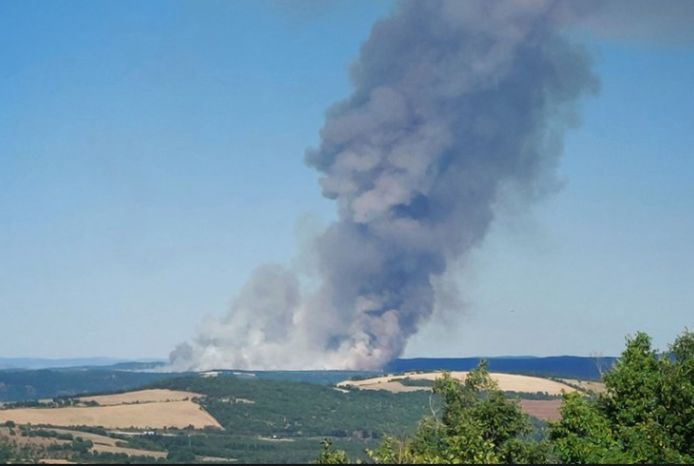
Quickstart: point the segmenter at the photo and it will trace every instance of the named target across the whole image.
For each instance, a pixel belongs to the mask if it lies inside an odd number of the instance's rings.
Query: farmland
[[[164,457],[203,461],[212,457],[217,461],[278,462],[291,461],[304,462],[313,459],[322,438],[328,436],[336,439],[336,443],[359,458],[367,447],[374,447],[384,432],[411,432],[429,406],[429,395],[425,393],[395,394],[380,392],[354,392],[342,393],[329,386],[223,375],[218,377],[190,376],[159,383],[144,390],[114,394],[58,399],[39,407],[6,407],[0,410],[0,423],[10,421],[22,429],[15,428],[16,436],[7,438],[25,448],[27,438],[31,441],[33,454],[43,458],[106,462],[123,461],[124,456],[143,462],[157,461]],[[73,440],[57,439],[56,435],[73,435]],[[86,432],[90,436],[78,435],[74,432]],[[75,437],[82,439],[76,444]]]
[[[37,407],[0,410],[0,423],[11,421],[17,424],[48,425],[53,426],[79,426],[100,427],[112,429],[145,429],[184,428],[189,427],[202,429],[208,427],[219,428],[217,421],[192,400],[198,394],[165,390],[144,390],[128,393],[102,396],[79,398],[75,400],[76,406],[62,407]]]
[[[87,404],[94,403],[100,406],[109,406],[133,404],[148,403],[165,403],[191,400],[202,395],[190,392],[156,389],[149,389],[123,393],[98,396],[78,397],[79,402]]]
[[[122,363],[111,366],[86,368],[82,367],[31,370],[25,369],[0,370],[0,403],[15,402],[26,402],[34,400],[128,391],[155,384],[160,381],[178,378],[187,374],[146,371],[162,368],[154,364]],[[562,377],[568,379],[599,380],[598,362],[593,358],[573,357],[539,358],[528,357],[524,358],[489,358],[488,363],[491,372],[549,377]],[[331,386],[346,379],[384,376],[384,371],[236,371],[228,370],[215,372],[222,375],[232,375],[240,377],[291,382],[302,382]],[[480,358],[459,358],[455,359],[433,359],[395,360],[386,369],[386,373],[402,373],[418,371],[433,372],[442,370],[457,371],[467,371],[477,366]],[[602,363],[606,368],[613,363],[613,358],[605,358],[607,362]]]
[[[434,380],[442,374],[438,371],[389,375],[348,372],[254,372],[219,371],[212,373],[182,375],[158,381],[133,391],[54,398],[0,409],[0,424],[9,421],[19,426],[14,437],[0,433],[36,458],[109,463],[136,460],[140,462],[173,461],[305,462],[313,459],[322,438],[329,437],[352,457],[365,459],[364,449],[376,447],[385,434],[405,435],[413,432],[422,417],[440,408],[438,398],[431,395],[430,388]],[[564,382],[544,378],[495,373],[493,377],[504,391],[518,399],[522,410],[540,420],[534,425],[542,427],[542,421],[557,419],[560,392],[583,391],[577,379]],[[452,374],[462,381],[467,373],[462,371]],[[543,435],[540,429],[535,435]]]
[[[412,372],[399,375],[382,376],[359,380],[350,380],[339,382],[337,386],[343,388],[351,387],[363,390],[384,390],[396,393],[416,391],[430,389],[424,385],[409,385],[402,382],[413,381],[432,381],[440,377],[442,372]],[[564,383],[544,378],[512,374],[492,373],[490,375],[502,391],[521,393],[545,393],[549,395],[558,396],[564,392],[569,393],[577,391],[574,387]],[[449,373],[457,380],[464,381],[469,372],[462,371]]]
[[[109,458],[138,458],[144,461],[154,461],[166,458],[167,453],[163,451],[127,447],[125,443],[120,439],[104,435],[77,430],[36,427],[26,425],[16,428],[0,427],[0,441],[8,442],[30,458],[39,458],[41,462],[48,463],[64,462],[70,459],[76,460],[80,457]]]
[[[555,421],[560,418],[559,411],[561,403],[560,396],[564,393],[583,392],[587,393],[591,390],[597,390],[602,385],[596,382],[583,382],[578,380],[558,381],[545,378],[511,374],[491,373],[490,376],[502,391],[515,398],[519,399],[521,409],[529,415],[544,421]],[[430,391],[433,381],[441,376],[443,372],[409,372],[404,374],[383,376],[354,380],[348,380],[338,383],[337,387],[341,389],[383,391],[394,393],[404,393],[426,391]],[[449,374],[463,383],[468,374],[466,371],[450,372]]]

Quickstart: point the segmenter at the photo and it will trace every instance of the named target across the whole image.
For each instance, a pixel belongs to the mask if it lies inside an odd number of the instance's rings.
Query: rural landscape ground
[[[329,438],[356,458],[366,459],[364,449],[375,447],[385,434],[404,435],[413,432],[419,420],[438,402],[431,392],[432,381],[441,376],[441,371],[411,370],[397,373],[333,371],[279,371],[275,372],[215,371],[191,374],[173,374],[132,369],[136,366],[123,366],[27,370],[9,369],[0,372],[0,399],[5,403],[0,410],[0,441],[10,444],[24,457],[42,461],[101,462],[306,462],[315,459],[322,438]],[[558,420],[562,393],[578,392],[587,396],[602,390],[602,383],[567,377],[535,376],[492,372],[491,376],[508,396],[518,400],[524,412],[532,416],[539,436],[547,421]],[[116,381],[121,387],[108,384],[103,394],[93,393],[92,387]],[[452,371],[451,376],[464,381],[468,371]],[[73,375],[77,385],[69,387],[64,382]]]
[[[649,335],[641,333],[629,338],[619,358],[506,358],[445,360],[425,359],[393,361],[402,371],[270,371],[212,370],[186,373],[168,372],[166,363],[130,363],[107,366],[0,370],[0,462],[23,463],[308,463],[332,464],[361,461],[371,463],[424,463],[457,461],[467,463],[689,463],[694,456],[694,333],[685,330],[664,352],[653,349]],[[515,372],[492,369],[512,364]]]

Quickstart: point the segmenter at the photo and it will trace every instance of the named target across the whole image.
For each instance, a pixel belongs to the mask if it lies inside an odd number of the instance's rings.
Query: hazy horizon
[[[317,146],[328,107],[350,96],[349,70],[375,23],[393,10],[392,1],[328,2],[322,7],[303,1],[294,9],[281,2],[152,2],[27,1],[0,4],[0,307],[0,357],[76,359],[98,355],[119,359],[165,358],[176,345],[194,337],[203,323],[225,315],[255,266],[268,262],[303,268],[305,240],[337,219],[334,203],[322,196],[316,172],[304,164],[305,149]],[[431,357],[619,355],[627,336],[645,330],[661,350],[687,327],[694,328],[694,182],[694,91],[694,41],[690,34],[670,40],[633,39],[608,22],[593,32],[577,31],[573,39],[588,51],[600,91],[577,102],[580,125],[565,132],[555,191],[528,208],[509,203],[497,206],[487,237],[445,276],[460,285],[459,307],[436,313],[408,342],[402,358]]]

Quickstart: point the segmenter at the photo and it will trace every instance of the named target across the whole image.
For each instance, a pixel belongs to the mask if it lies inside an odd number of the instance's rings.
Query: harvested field
[[[192,401],[175,401],[171,402],[155,402],[140,404],[128,404],[112,406],[53,408],[28,408],[5,410],[0,411],[0,424],[11,420],[18,424],[46,425],[57,426],[89,426],[116,429],[162,429],[168,427],[184,428],[191,425],[195,428],[215,427],[221,428],[220,424],[201,407]]]
[[[129,456],[142,456],[156,458],[167,458],[167,452],[154,451],[137,449],[113,446],[99,445],[94,445],[91,450],[100,453],[125,454]]]
[[[143,390],[130,392],[119,394],[86,397],[78,398],[82,403],[95,402],[102,406],[109,406],[129,404],[142,403],[163,402],[182,401],[191,400],[202,396],[193,392],[178,391],[159,389],[152,389],[150,390]]]
[[[563,392],[576,392],[575,388],[563,383],[543,378],[511,374],[491,373],[491,377],[498,385],[501,390],[523,393],[535,393],[542,392],[551,395],[559,395]],[[385,390],[393,392],[405,392],[421,390],[431,390],[427,387],[406,386],[397,381],[408,378],[412,380],[434,380],[442,376],[442,372],[430,372],[426,373],[407,373],[395,376],[392,375],[354,381],[349,380],[338,383],[338,387],[352,386],[360,389],[371,390]],[[451,376],[463,382],[469,372],[450,372]]]
[[[560,411],[562,400],[520,400],[520,404],[523,411],[529,415],[546,421],[557,421],[561,418]]]
[[[559,379],[559,380],[568,384],[579,388],[584,391],[599,394],[605,392],[605,387],[604,383],[600,382],[592,381],[586,381],[574,379]]]
[[[3,439],[20,447],[27,447],[34,446],[42,448],[46,448],[53,445],[66,445],[70,443],[69,441],[54,439],[55,438],[32,437],[26,437],[19,434],[18,429],[13,429],[16,435],[10,435],[10,429],[4,427],[0,429],[0,438]]]
[[[146,450],[122,447],[117,446],[118,439],[96,434],[77,431],[61,429],[47,429],[58,433],[74,435],[73,437],[91,441],[93,444],[91,451],[102,453],[125,454],[129,456],[146,456],[156,458],[166,458],[167,452]]]
[[[145,456],[155,458],[166,458],[167,452],[145,450],[132,448],[119,447],[117,444],[118,440],[105,436],[73,430],[59,429],[31,429],[33,430],[50,431],[62,434],[69,434],[74,438],[78,438],[91,441],[93,445],[90,451],[95,452],[104,453],[125,454],[129,456]],[[9,435],[9,429],[5,428],[0,428],[0,436],[20,447],[27,447],[45,449],[58,445],[69,446],[71,442],[67,440],[37,436]],[[66,461],[63,459],[47,459],[44,461]]]
[[[49,429],[43,429],[45,430],[55,432],[61,434],[67,434],[71,435],[76,438],[78,437],[83,439],[91,441],[95,444],[112,446],[116,446],[116,440],[110,437],[105,436],[92,433],[77,431],[78,430],[58,429],[51,428]]]

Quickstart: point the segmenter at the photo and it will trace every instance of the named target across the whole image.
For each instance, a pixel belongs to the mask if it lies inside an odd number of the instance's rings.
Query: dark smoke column
[[[562,12],[554,2],[530,1],[436,1],[404,2],[393,17],[376,25],[352,71],[355,94],[329,111],[318,150],[308,152],[307,162],[322,173],[321,184],[325,196],[338,201],[340,219],[319,241],[321,268],[330,302],[346,320],[348,332],[333,334],[331,342],[345,342],[355,353],[357,367],[378,366],[401,354],[408,337],[431,315],[435,297],[430,279],[445,272],[447,265],[481,240],[488,230],[501,186],[508,184],[532,196],[542,190],[561,150],[556,144],[563,115],[578,96],[595,85],[585,56],[554,33],[554,22]]]
[[[483,239],[493,219],[495,204],[503,201],[502,192],[532,200],[552,185],[554,168],[561,153],[561,134],[566,122],[572,120],[574,103],[582,94],[597,87],[586,55],[559,34],[559,25],[570,14],[564,2],[535,0],[403,1],[391,16],[375,25],[351,71],[354,94],[329,110],[318,148],[307,152],[306,162],[321,173],[320,182],[324,195],[336,201],[340,219],[316,239],[321,286],[301,297],[293,278],[284,277],[287,271],[273,270],[273,279],[291,281],[291,302],[281,309],[268,310],[260,293],[253,295],[253,282],[265,280],[258,271],[231,312],[214,330],[203,332],[191,348],[178,349],[189,367],[203,368],[223,365],[254,368],[291,367],[377,368],[401,354],[409,337],[432,315],[436,299],[432,281]],[[259,308],[290,324],[286,334],[273,338],[272,319],[265,325],[252,322]],[[251,341],[240,336],[250,329],[255,336]],[[281,299],[272,305],[283,307]]]

